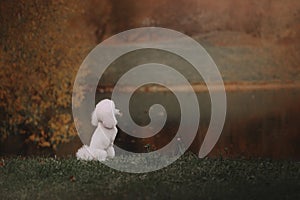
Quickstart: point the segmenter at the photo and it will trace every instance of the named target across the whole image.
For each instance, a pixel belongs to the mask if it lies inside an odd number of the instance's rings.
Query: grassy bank
[[[0,164],[0,199],[86,199],[90,198],[103,199],[215,199],[300,199],[300,162],[285,161],[255,160],[249,160],[199,159],[193,155],[189,154],[182,157],[174,163],[163,169],[153,172],[145,174],[132,174],[115,171],[98,162],[88,162],[78,161],[73,158],[61,159],[34,157],[36,158],[25,158],[21,157],[13,158],[3,158]]]

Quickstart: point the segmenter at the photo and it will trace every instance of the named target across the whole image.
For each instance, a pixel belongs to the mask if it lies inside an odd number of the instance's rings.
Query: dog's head
[[[103,126],[106,128],[110,129],[117,125],[117,121],[115,115],[120,114],[119,110],[115,108],[115,105],[113,101],[108,99],[104,99],[97,104],[95,109],[92,114],[92,118],[91,121],[92,125],[97,126],[98,124],[98,122],[102,122]]]

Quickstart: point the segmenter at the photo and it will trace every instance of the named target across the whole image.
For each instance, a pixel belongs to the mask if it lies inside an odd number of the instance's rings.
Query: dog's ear
[[[93,126],[97,126],[98,124],[98,119],[97,114],[95,109],[92,113],[91,119],[91,123]]]
[[[110,129],[116,126],[117,122],[116,118],[115,117],[115,105],[113,101],[106,99],[108,100],[104,100],[105,103],[104,103],[102,108],[103,112],[101,117],[102,121],[104,127]]]

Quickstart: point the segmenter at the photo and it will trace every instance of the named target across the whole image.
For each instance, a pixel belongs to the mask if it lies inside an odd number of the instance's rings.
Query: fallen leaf
[[[75,182],[76,180],[75,176],[70,176],[69,179],[71,182]]]

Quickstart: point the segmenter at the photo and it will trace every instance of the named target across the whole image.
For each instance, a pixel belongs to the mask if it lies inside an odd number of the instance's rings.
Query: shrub
[[[89,39],[84,38],[83,35],[87,35],[88,30],[77,29],[72,22],[77,20],[78,14],[72,10],[80,9],[80,1],[75,4],[59,5],[63,3],[58,1],[37,4],[32,1],[15,4],[11,1],[1,2],[0,11],[0,22],[1,26],[0,31],[0,77],[1,81],[0,86],[0,129],[1,133],[0,138],[3,142],[10,134],[20,134],[25,135],[26,141],[31,141],[42,147],[56,148],[58,144],[68,141],[71,137],[77,135],[73,122],[71,108],[71,103],[73,82],[78,68],[85,55],[96,44]]]

